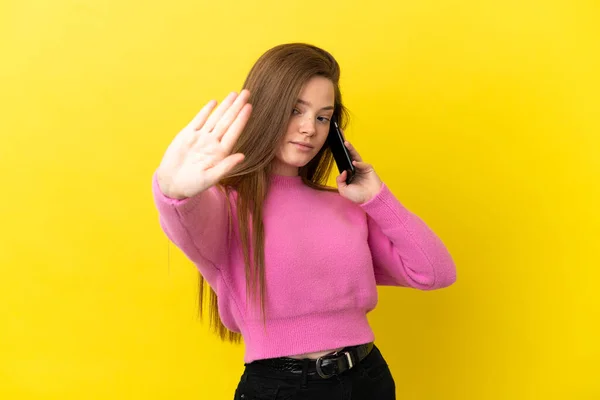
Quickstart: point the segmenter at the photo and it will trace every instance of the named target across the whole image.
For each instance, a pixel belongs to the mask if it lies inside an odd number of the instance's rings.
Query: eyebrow
[[[307,101],[300,99],[299,100],[298,98],[297,103],[309,106],[311,106],[311,103]],[[321,108],[320,111],[329,110],[334,110],[334,106],[328,106]]]

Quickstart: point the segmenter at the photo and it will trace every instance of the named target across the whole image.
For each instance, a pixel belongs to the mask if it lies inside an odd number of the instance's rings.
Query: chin
[[[289,164],[295,166],[293,167],[301,168],[307,165],[312,159],[311,157],[310,159],[306,160],[299,161],[295,162],[292,162]]]
[[[300,157],[296,156],[290,156],[292,157],[288,157],[284,158],[284,163],[294,167],[300,168],[303,167],[309,163],[312,160],[313,156]]]

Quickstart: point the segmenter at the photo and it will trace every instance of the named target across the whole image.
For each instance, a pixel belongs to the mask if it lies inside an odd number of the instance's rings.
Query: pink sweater
[[[448,286],[456,280],[455,265],[445,246],[423,221],[409,211],[398,201],[384,184],[379,194],[365,204],[357,205],[335,193],[315,190],[303,184],[300,177],[272,176],[270,188],[264,205],[266,301],[267,326],[265,331],[260,314],[260,307],[247,300],[243,257],[238,238],[237,218],[233,218],[233,235],[229,237],[227,198],[214,187],[188,199],[177,200],[166,197],[160,190],[155,175],[153,181],[153,192],[162,228],[168,237],[196,266],[217,294],[220,317],[226,327],[243,335],[245,346],[244,362],[248,363],[258,359],[278,357],[326,350],[374,341],[374,334],[368,322],[367,313],[374,309],[378,300],[376,285],[401,286],[430,290]],[[229,200],[235,213],[234,193]]]

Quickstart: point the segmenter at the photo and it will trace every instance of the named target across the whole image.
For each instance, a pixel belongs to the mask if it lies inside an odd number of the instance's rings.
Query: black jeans
[[[318,376],[312,376],[306,375],[306,369],[302,375],[297,375],[287,371],[275,371],[253,363],[245,364],[245,369],[235,393],[234,400],[301,400],[305,399],[316,400],[326,399],[331,400],[390,400],[395,399],[395,383],[387,363],[378,349],[375,345],[371,352],[359,363],[352,368],[330,378],[324,379]]]

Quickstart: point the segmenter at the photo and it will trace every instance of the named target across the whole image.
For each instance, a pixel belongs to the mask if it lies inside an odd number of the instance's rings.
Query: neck
[[[299,168],[282,162],[276,159],[273,162],[271,172],[273,175],[286,176],[292,177],[294,176],[298,176],[299,172]]]

